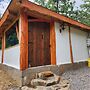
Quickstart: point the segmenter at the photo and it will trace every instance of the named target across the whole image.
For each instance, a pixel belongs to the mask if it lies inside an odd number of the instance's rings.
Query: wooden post
[[[2,64],[4,60],[4,55],[5,43],[5,33],[3,31],[2,36]]]
[[[16,32],[18,40],[19,40],[19,28],[16,22]]]
[[[50,22],[50,45],[51,57],[51,63],[52,65],[56,65],[56,42],[55,29],[55,23],[54,22]]]
[[[71,63],[75,63],[73,61],[73,57],[72,46],[71,38],[71,34],[70,25],[69,28],[69,40],[70,52]]]
[[[19,27],[19,36],[20,50],[20,70],[24,70],[28,68],[28,17],[27,16],[23,11],[22,9],[20,13]]]

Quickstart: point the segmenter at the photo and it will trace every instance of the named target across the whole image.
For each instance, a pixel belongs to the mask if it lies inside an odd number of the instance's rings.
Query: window
[[[19,43],[17,36],[16,29],[16,24],[14,25],[7,31],[6,32],[6,48],[13,46]]]

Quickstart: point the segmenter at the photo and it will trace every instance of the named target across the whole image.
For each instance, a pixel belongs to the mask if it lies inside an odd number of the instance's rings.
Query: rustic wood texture
[[[69,25],[69,41],[70,49],[70,53],[71,63],[74,63],[73,58],[73,53],[72,48],[71,35],[71,30]]]
[[[55,65],[56,63],[56,42],[55,29],[55,24],[56,23],[52,22],[50,24],[50,46],[51,50],[50,48],[51,52],[51,64]]]
[[[1,26],[4,22],[5,22],[9,15],[9,11],[7,10],[0,21],[0,28]]]
[[[29,66],[33,66],[31,67],[35,66],[48,65],[51,63],[50,60],[50,46],[49,48],[50,40],[50,27],[49,23],[37,22],[31,22],[33,23],[29,23],[29,58],[28,56],[29,60]]]
[[[20,15],[20,21],[19,26],[20,24],[19,28],[20,26],[19,30],[20,29],[19,31],[20,35],[20,69],[23,70],[28,68],[28,20],[27,15],[23,12],[22,11],[24,10],[21,10]]]

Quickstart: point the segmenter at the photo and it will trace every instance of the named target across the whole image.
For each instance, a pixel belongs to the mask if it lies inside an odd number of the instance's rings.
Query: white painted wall
[[[60,30],[60,24],[59,23],[55,23],[55,27],[56,37],[56,61],[57,65],[60,64],[72,63],[70,61],[70,50],[69,43],[69,39],[68,34],[69,36],[68,30],[65,30],[60,33],[59,28]]]
[[[60,24],[59,23],[55,23],[55,27],[56,37],[56,61],[57,65],[60,64],[64,64],[71,63],[70,57],[70,53],[69,40],[69,34],[68,29],[69,28],[65,27],[66,29],[60,33],[59,28],[60,30]],[[88,53],[87,44],[86,43],[87,37],[87,33],[83,31],[73,28],[71,28],[71,38],[72,44],[73,56],[74,62],[79,62],[86,61],[89,56]]]
[[[0,50],[0,64],[2,61],[2,50]]]
[[[13,67],[17,69],[20,69],[20,47],[21,46],[18,45],[5,49],[4,54],[4,62],[3,63],[9,66]]]
[[[71,28],[71,36],[72,44],[73,56],[74,62],[77,62],[86,61],[89,56],[88,54],[88,50],[86,42],[88,33],[74,28]]]

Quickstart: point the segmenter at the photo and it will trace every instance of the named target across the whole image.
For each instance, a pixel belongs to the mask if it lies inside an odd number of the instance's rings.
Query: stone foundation
[[[66,72],[66,71],[78,69],[83,67],[87,66],[87,62],[81,62],[79,63],[70,64],[58,65],[51,65],[41,66],[29,68],[27,70],[21,71],[19,70],[6,65],[0,64],[0,69],[4,70],[5,71],[15,80],[16,80],[19,86],[26,85],[28,85],[32,79],[37,78],[35,77],[36,73],[39,73],[45,71],[51,71],[57,75],[62,75],[62,73]]]
[[[45,65],[47,66],[43,66],[33,67],[28,69],[22,72],[24,73],[22,74],[23,78],[22,77],[23,81],[23,85],[29,84],[31,80],[35,78],[37,72],[38,73],[45,71],[51,71],[57,75],[60,75],[59,71],[60,72],[58,68],[60,68],[56,65]]]

